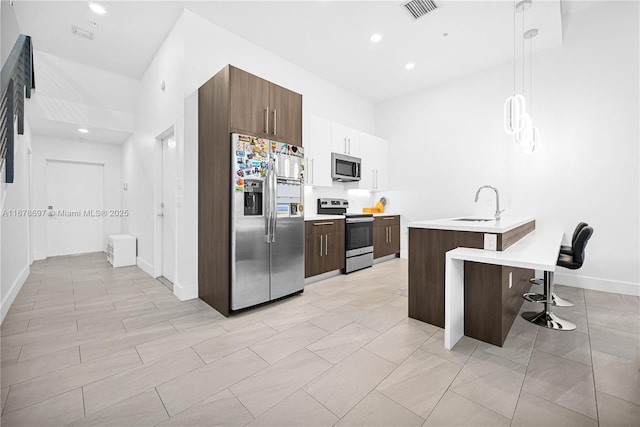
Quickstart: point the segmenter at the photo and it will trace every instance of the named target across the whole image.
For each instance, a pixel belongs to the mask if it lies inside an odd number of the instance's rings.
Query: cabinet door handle
[[[320,246],[320,257],[324,256],[323,255],[323,236],[321,233]]]
[[[273,135],[276,136],[277,134],[277,110],[278,109],[274,108],[273,113],[274,120],[273,127]]]
[[[325,255],[328,255],[328,234],[325,234]]]
[[[311,168],[310,175],[311,180],[311,184],[314,184],[314,175],[315,171],[314,166],[314,159],[310,159],[311,165],[310,164]]]
[[[384,217],[383,220],[395,220],[395,217]]]
[[[347,139],[345,136],[344,141],[344,150],[345,154],[349,153],[347,151]]]
[[[392,243],[392,229],[390,225],[389,228],[389,243]]]
[[[313,224],[315,226],[332,225],[335,223],[333,222],[318,222]]]
[[[268,125],[269,119],[269,107],[266,107],[264,111],[264,130],[265,134],[269,134],[269,123]]]
[[[351,154],[351,140],[352,139],[348,138],[348,154]]]

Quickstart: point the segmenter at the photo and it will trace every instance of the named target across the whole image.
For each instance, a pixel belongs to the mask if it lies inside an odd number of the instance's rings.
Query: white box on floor
[[[117,235],[112,235],[108,236],[107,255],[108,262],[114,267],[119,267],[136,265],[136,237],[126,234],[121,234]]]

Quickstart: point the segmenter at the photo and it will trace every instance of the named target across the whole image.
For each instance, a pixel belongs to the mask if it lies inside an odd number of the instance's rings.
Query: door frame
[[[176,136],[175,127],[173,124],[155,138],[154,149],[155,178],[154,189],[154,206],[153,210],[154,220],[154,260],[153,271],[154,279],[162,276],[163,235],[163,218],[158,215],[162,212],[160,206],[163,196],[163,141],[173,135],[175,143]],[[177,263],[177,212],[174,218],[175,223],[174,226],[175,233],[174,246],[174,267],[175,271],[174,288],[177,281],[178,268]],[[177,199],[177,183],[174,183],[173,190]],[[177,169],[177,146],[176,148],[176,171]]]

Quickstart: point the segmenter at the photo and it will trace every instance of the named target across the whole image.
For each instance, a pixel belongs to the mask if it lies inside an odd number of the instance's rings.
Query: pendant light
[[[535,150],[537,146],[539,137],[539,131],[537,127],[533,126],[532,111],[533,100],[532,83],[533,74],[532,71],[532,39],[538,35],[538,29],[530,29],[523,34],[523,47],[525,39],[529,40],[529,107],[530,113],[525,113],[522,118],[522,128],[520,132],[516,133],[516,139],[522,146],[523,151],[527,154],[532,154]],[[524,59],[525,57],[523,48],[523,88],[524,90]]]
[[[521,116],[525,114],[526,110],[525,106],[526,102],[524,96],[516,92],[516,11],[522,2],[516,5],[515,0],[513,2],[514,7],[513,8],[513,93],[506,101],[504,105],[504,129],[507,134],[516,134],[522,130],[522,125]]]

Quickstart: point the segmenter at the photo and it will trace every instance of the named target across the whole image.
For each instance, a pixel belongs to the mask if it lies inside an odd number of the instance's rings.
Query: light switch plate
[[[496,251],[497,249],[497,236],[498,235],[494,234],[485,233],[484,236],[484,249],[487,250],[491,250]]]

